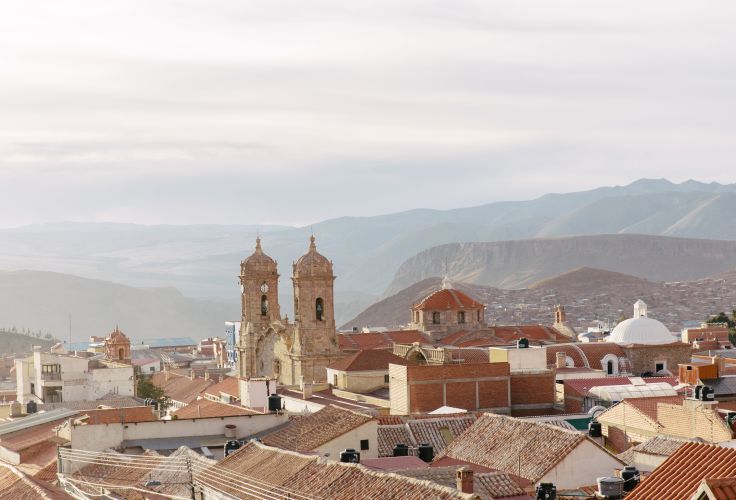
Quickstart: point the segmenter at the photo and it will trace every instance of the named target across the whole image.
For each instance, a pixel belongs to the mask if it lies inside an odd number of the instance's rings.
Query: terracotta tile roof
[[[434,448],[435,455],[441,454],[446,448],[448,444],[456,439],[468,429],[472,426],[476,419],[473,415],[459,417],[422,419],[408,421],[407,424],[411,434],[414,438],[415,445],[423,443],[430,443]]]
[[[452,358],[455,362],[470,363],[490,363],[490,357],[488,349],[482,348],[452,348],[450,350]]]
[[[27,476],[11,465],[0,462],[0,490],[3,498],[15,500],[53,500],[70,499],[73,498],[61,490],[48,484]]]
[[[236,416],[260,414],[260,412],[240,406],[224,403],[203,398],[192,402],[186,406],[171,413],[178,419],[185,419],[204,418],[219,417]]]
[[[582,397],[587,396],[589,390],[594,387],[631,384],[630,377],[597,377],[593,378],[570,379],[564,380],[564,386],[565,394]],[[648,377],[642,379],[647,383],[667,383],[674,387],[678,384],[676,377]]]
[[[155,385],[164,389],[164,393],[173,400],[186,404],[190,403],[195,400],[204,391],[211,386],[215,384],[215,380],[207,380],[201,377],[195,377],[194,379],[171,372],[162,371],[152,375],[152,383]]]
[[[448,445],[445,454],[449,457],[474,463],[493,469],[516,474],[533,482],[540,480],[546,472],[554,467],[587,438],[585,434],[542,423],[499,415],[486,413],[458,438]]]
[[[379,415],[375,417],[379,421],[379,425],[383,425],[387,426],[392,425],[401,425],[405,423],[401,416],[393,415]]]
[[[405,344],[410,344],[416,342],[429,345],[432,343],[430,338],[425,334],[417,330],[402,330],[398,331],[379,332],[359,333],[342,333],[338,335],[339,345],[342,350],[390,349],[392,348],[394,343]]]
[[[361,411],[376,410],[379,406],[365,402],[360,402],[334,395],[331,388],[325,390],[313,392],[312,397],[307,400],[323,405],[331,405],[354,410]],[[280,386],[277,390],[278,394],[289,397],[300,399],[304,399],[302,391],[287,389]]]
[[[62,419],[34,426],[21,430],[0,436],[0,446],[16,452],[26,450],[32,447],[43,443],[56,436],[55,429],[67,419]]]
[[[408,455],[410,456],[399,456],[397,457],[389,456],[372,459],[361,459],[361,465],[375,470],[392,471],[403,469],[407,469],[428,468],[429,464],[416,456]]]
[[[450,310],[473,309],[484,308],[485,306],[459,290],[449,288],[445,288],[432,292],[419,303],[412,306],[412,310]]]
[[[556,354],[560,351],[571,358],[575,367],[583,367],[590,368],[587,357],[577,344],[561,344],[559,345],[547,346],[544,348],[546,353],[547,363],[548,366],[556,366]]]
[[[673,455],[668,458],[645,479],[641,482],[627,498],[629,500],[645,500],[659,498],[690,498],[697,489],[703,479],[731,477],[736,477],[736,449],[719,447],[715,445],[698,443],[687,443],[679,448]]]
[[[522,338],[526,338],[531,341],[565,342],[569,342],[571,338],[562,334],[552,327],[541,325],[521,325],[517,326],[495,326],[491,328],[492,333],[498,338],[508,342],[518,340]]]
[[[453,488],[444,487],[429,481],[417,480],[396,474],[374,471],[357,464],[348,464],[331,461],[315,456],[311,456],[269,447],[257,442],[249,442],[239,450],[218,463],[195,474],[195,481],[203,488],[211,488],[226,495],[241,498],[247,497],[248,488],[260,487],[260,496],[268,498],[270,493],[279,491],[284,497],[290,494],[295,497],[303,495],[334,500],[352,500],[357,498],[375,500],[390,498],[394,500],[411,500],[426,498],[441,500],[450,499],[471,499],[472,495],[464,494]],[[232,481],[222,480],[231,477]]]
[[[231,377],[227,376],[221,381],[205,389],[204,393],[219,400],[221,397],[221,393],[240,400],[240,390],[239,385],[240,379],[237,377]]]
[[[87,424],[93,425],[100,424],[121,423],[119,422],[128,423],[145,422],[158,420],[154,414],[152,406],[137,406],[131,407],[87,410],[80,412],[79,418],[84,415],[88,416]]]
[[[474,493],[484,500],[490,500],[514,497],[531,498],[525,493],[524,489],[519,486],[510,475],[499,471],[494,472],[474,473]],[[395,473],[418,479],[428,480],[444,486],[452,488],[456,487],[456,467],[433,467],[431,468],[421,468],[401,470],[396,470]]]
[[[717,500],[727,500],[736,499],[736,477],[731,477],[727,478],[708,478],[703,480],[701,487],[707,488],[712,496]]]
[[[329,365],[328,368],[341,371],[365,371],[388,370],[388,364],[394,364],[404,366],[408,364],[407,360],[387,350],[375,349],[369,350],[361,350],[350,356],[341,359]]]
[[[110,492],[127,499],[140,499],[144,496],[124,487],[131,487],[151,491],[145,484],[150,480],[158,481],[162,484],[153,488],[158,494],[188,498],[191,494],[190,474],[186,462],[192,463],[195,469],[212,465],[216,462],[206,458],[185,447],[181,447],[169,456],[163,456],[150,450],[138,455],[123,454],[109,450],[99,454],[91,454],[87,452],[76,452],[89,455],[84,460],[92,463],[67,477],[72,480],[81,481],[73,483],[76,487],[92,496],[99,495],[99,487],[87,485],[79,482],[88,482],[106,485]],[[160,498],[158,495],[151,498]]]
[[[412,438],[409,433],[408,427],[403,423],[399,425],[379,425],[377,433],[378,449],[379,457],[391,457],[395,446],[400,443],[409,446],[416,446],[416,442]]]
[[[373,420],[373,417],[364,414],[330,405],[314,413],[309,415],[295,417],[288,426],[268,435],[263,438],[264,444],[292,451],[310,451],[343,435],[348,432],[361,426]]]
[[[608,342],[592,342],[590,343],[581,343],[577,345],[582,351],[587,359],[589,367],[595,369],[604,369],[601,362],[605,356],[611,354],[620,359],[626,357],[625,351],[617,344]]]
[[[659,456],[669,456],[675,453],[680,447],[689,442],[695,442],[692,440],[661,435],[657,435],[633,447],[618,455],[618,458],[629,464],[634,464],[635,458],[637,453]]]

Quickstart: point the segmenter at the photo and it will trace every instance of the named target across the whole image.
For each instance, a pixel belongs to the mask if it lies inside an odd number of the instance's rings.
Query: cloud
[[[707,10],[684,1],[621,2],[459,1],[342,3],[281,1],[263,3],[232,1],[109,2],[105,4],[64,0],[33,6],[14,3],[0,20],[0,155],[0,226],[64,219],[169,222],[307,223],[344,214],[366,215],[420,207],[447,208],[629,182],[642,176],[732,182],[730,159],[735,149],[732,86],[736,71],[731,52],[736,40],[730,23],[736,8],[731,2],[711,2]]]

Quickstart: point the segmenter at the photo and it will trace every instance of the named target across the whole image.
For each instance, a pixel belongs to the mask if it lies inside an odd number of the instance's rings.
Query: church
[[[292,275],[295,317],[291,323],[288,317],[281,318],[278,295],[279,276],[276,262],[263,251],[260,238],[256,239],[255,251],[241,263],[240,277],[242,314],[240,340],[238,347],[238,375],[245,378],[268,377],[286,385],[295,385],[303,382],[326,382],[326,366],[345,356],[339,348],[334,316],[333,284],[335,279],[332,262],[317,252],[315,238],[312,234],[308,251],[293,264]]]

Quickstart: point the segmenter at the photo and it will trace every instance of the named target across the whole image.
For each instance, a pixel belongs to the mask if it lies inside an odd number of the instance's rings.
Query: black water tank
[[[708,386],[703,386],[700,392],[700,399],[703,401],[714,401],[714,389]]]
[[[625,492],[630,492],[639,484],[640,478],[640,474],[635,466],[626,466],[621,473],[621,477],[624,481],[624,485],[623,487]]]
[[[434,457],[434,453],[433,446],[427,443],[423,443],[418,446],[418,455],[420,459],[428,463],[432,461]]]
[[[588,432],[590,437],[602,437],[602,424],[596,421],[591,421],[588,425]]]
[[[700,399],[700,395],[702,387],[701,385],[696,385],[694,389],[694,398],[698,400]]]
[[[269,395],[268,400],[268,408],[269,412],[276,412],[282,410],[281,401],[281,397],[277,394],[273,394]]]
[[[29,401],[26,406],[26,413],[28,414],[32,414],[37,412],[37,403],[34,401]]]
[[[237,450],[241,447],[241,443],[237,440],[230,440],[226,442],[224,449],[224,453],[225,457],[229,456],[229,455]]]
[[[346,449],[340,453],[340,462],[347,463],[360,463],[360,453],[354,449],[350,448]]]
[[[529,340],[526,338],[519,338],[521,339],[517,340],[517,348],[521,349],[524,348],[528,348],[529,346]]]
[[[551,483],[541,483],[536,489],[536,500],[556,500],[556,486]]]
[[[407,445],[402,443],[397,443],[393,450],[393,455],[394,457],[403,456],[408,456],[409,450],[408,446]]]

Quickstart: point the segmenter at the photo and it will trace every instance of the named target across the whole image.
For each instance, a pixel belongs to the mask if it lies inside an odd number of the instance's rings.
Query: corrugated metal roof
[[[0,436],[46,423],[76,415],[79,411],[70,410],[63,408],[40,413],[2,424],[0,424]]]

